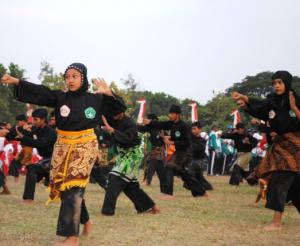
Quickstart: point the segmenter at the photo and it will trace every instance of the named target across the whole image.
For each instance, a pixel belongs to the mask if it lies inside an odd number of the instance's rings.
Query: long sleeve
[[[138,125],[138,131],[142,133],[150,132],[151,130],[151,128],[150,127],[146,125],[147,126],[142,125]]]
[[[249,102],[247,104],[247,109],[244,111],[255,117],[262,120],[268,120],[269,116],[269,104],[267,100],[258,100],[253,98],[249,98]]]
[[[222,134],[221,138],[224,139],[230,139],[235,140],[236,138],[236,134],[230,133],[222,133]]]
[[[133,147],[139,144],[140,144],[140,140],[138,136],[138,130],[136,125],[131,119],[127,118],[126,118],[121,122],[120,122],[118,126],[115,127],[115,131],[113,135],[113,137],[115,144],[123,148],[128,148]]]
[[[47,126],[45,128],[41,129],[39,129],[37,133],[36,131],[37,139],[35,139],[29,136],[25,135],[24,136],[21,140],[21,144],[27,146],[31,147],[36,148],[41,156],[45,157],[49,157],[52,155],[53,147],[55,143],[56,139],[56,135],[55,131],[51,128]]]
[[[166,130],[170,130],[172,126],[174,123],[171,121],[162,121],[152,120],[147,126],[158,129]]]
[[[217,150],[218,148],[217,139],[215,134],[212,134],[210,137],[209,143],[210,141],[210,146],[213,150]]]
[[[15,86],[15,96],[17,100],[22,102],[35,104],[41,106],[45,106],[54,108],[56,106],[57,100],[57,92],[59,91],[53,91],[48,88],[48,87],[41,85],[39,85],[25,81],[21,80],[19,84],[20,85]]]
[[[257,146],[258,142],[259,141],[252,136],[249,136],[250,144],[252,148],[255,148]]]
[[[115,94],[112,95],[114,96],[101,95],[102,112],[104,116],[109,117],[111,117],[119,113],[124,112],[125,112],[127,108],[123,98]]]
[[[56,140],[56,136],[52,134],[48,134],[42,137],[43,138],[35,139],[25,135],[21,140],[21,144],[27,146],[39,149],[43,148],[47,148],[49,145],[54,144]]]

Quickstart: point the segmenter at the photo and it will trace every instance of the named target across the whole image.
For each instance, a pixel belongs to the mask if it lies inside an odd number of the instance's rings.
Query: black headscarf
[[[292,91],[296,100],[296,103],[299,108],[300,106],[300,99],[299,97],[292,87],[293,76],[287,71],[278,71],[274,73],[272,77],[272,81],[277,79],[281,79],[283,82],[285,86],[285,93],[282,95],[278,95],[274,93],[273,93],[267,98],[274,102],[276,107],[282,110],[290,110],[289,92]]]
[[[66,74],[69,69],[74,69],[78,71],[81,75],[81,86],[78,90],[73,92],[69,91],[67,92],[74,94],[76,94],[82,92],[86,92],[88,90],[89,86],[89,84],[87,76],[87,69],[85,65],[81,63],[71,63],[73,64],[69,65],[65,71],[64,76],[64,78]]]

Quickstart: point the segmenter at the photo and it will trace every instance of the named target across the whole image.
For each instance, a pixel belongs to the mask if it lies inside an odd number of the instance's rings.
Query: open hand
[[[104,94],[109,96],[113,96],[112,92],[105,80],[102,78],[96,78],[92,80],[93,84],[97,87],[97,89],[96,93],[99,94]]]

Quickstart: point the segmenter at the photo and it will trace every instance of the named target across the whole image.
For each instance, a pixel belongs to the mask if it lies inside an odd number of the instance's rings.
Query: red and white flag
[[[194,102],[188,105],[191,106],[191,118],[192,122],[197,122],[198,120],[198,106],[196,102]]]
[[[240,114],[238,110],[236,110],[232,112],[231,115],[232,116],[234,117],[233,124],[233,128],[236,128],[236,125],[241,122],[241,118]]]
[[[136,101],[138,102],[137,103],[141,104],[140,105],[139,112],[138,116],[137,121],[138,124],[142,124],[143,123],[146,111],[146,99],[140,99]]]
[[[27,109],[27,113],[26,114],[28,118],[28,122],[31,123],[32,123],[32,118],[33,106],[30,104],[26,104]]]

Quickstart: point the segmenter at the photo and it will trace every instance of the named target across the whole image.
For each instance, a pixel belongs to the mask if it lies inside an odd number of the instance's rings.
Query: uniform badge
[[[292,110],[290,110],[289,113],[290,117],[291,117],[295,118],[296,116],[295,112]]]
[[[94,119],[96,115],[96,112],[94,108],[93,107],[89,107],[87,108],[86,108],[84,112],[85,112],[85,115],[87,119]]]
[[[273,110],[272,109],[269,113],[269,119],[274,119],[276,115],[275,111]]]
[[[180,131],[176,131],[175,134],[175,135],[177,138],[181,136],[181,132]]]
[[[62,107],[61,105],[60,111],[60,115],[63,117],[68,117],[70,113],[70,109],[67,105],[63,105]]]

